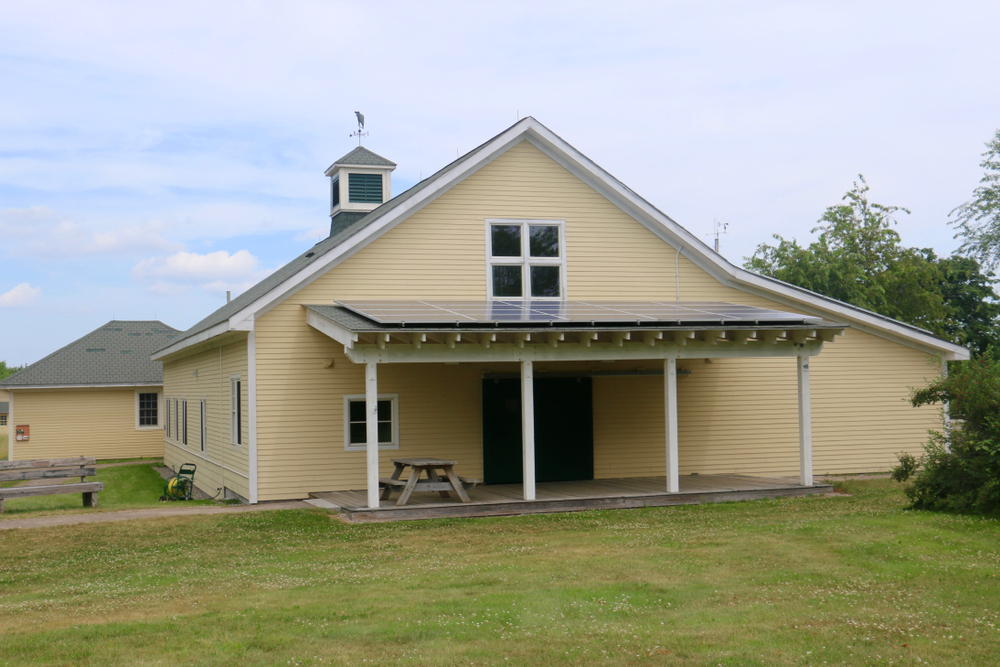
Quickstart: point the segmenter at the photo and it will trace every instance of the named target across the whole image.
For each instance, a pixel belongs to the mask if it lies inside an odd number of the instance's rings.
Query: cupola
[[[387,201],[391,198],[391,173],[397,165],[362,146],[359,146],[332,164],[325,172],[331,179],[331,216],[336,224],[339,218],[358,219]]]

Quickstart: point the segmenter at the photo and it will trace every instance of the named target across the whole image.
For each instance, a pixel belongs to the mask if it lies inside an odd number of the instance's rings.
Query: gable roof
[[[181,332],[158,321],[112,321],[12,375],[0,382],[0,388],[10,389],[57,386],[146,385],[158,385],[163,383],[162,363],[149,358],[153,352],[176,339]]]
[[[381,156],[361,146],[359,146],[333,163],[326,171],[326,175],[330,175],[336,166],[386,167],[395,167],[396,164]]]
[[[333,234],[234,300],[185,331],[177,341],[155,354],[153,358],[161,358],[175,351],[230,330],[251,329],[254,316],[262,314],[293,292],[305,286],[379,237],[521,141],[527,141],[565,168],[723,284],[792,306],[847,320],[859,329],[940,354],[947,359],[968,359],[969,351],[965,347],[937,338],[925,330],[747,270],[732,264],[691,233],[535,119],[528,116],[356,221],[333,230]]]

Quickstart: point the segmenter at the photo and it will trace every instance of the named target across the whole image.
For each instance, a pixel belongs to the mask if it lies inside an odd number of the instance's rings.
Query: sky
[[[33,362],[112,319],[154,319],[183,330],[294,257],[328,234],[329,184],[323,170],[354,147],[355,109],[367,116],[365,146],[397,163],[392,185],[395,195],[530,114],[710,245],[715,220],[727,223],[721,254],[737,265],[774,234],[808,243],[818,218],[864,174],[873,201],[910,208],[897,224],[904,243],[950,254],[957,246],[948,212],[969,199],[981,176],[981,153],[1000,124],[1000,2],[968,2],[495,2],[175,1],[169,3],[0,1],[0,359],[16,365]]]

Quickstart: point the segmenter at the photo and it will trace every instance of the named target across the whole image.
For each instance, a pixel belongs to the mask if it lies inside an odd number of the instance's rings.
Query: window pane
[[[350,440],[350,444],[365,444],[367,440],[367,431],[365,422],[359,423],[351,423],[349,427]]]
[[[495,257],[522,257],[521,238],[521,227],[518,225],[492,225],[492,255]]]
[[[378,405],[377,419],[380,421],[391,421],[392,417],[392,412],[391,401],[383,400],[379,400]]]
[[[392,426],[391,422],[378,422],[378,443],[391,443],[392,439]]]
[[[560,297],[560,267],[556,266],[531,266],[531,297]]]
[[[493,266],[493,297],[519,297],[523,296],[522,283],[522,266]]]
[[[558,227],[552,226],[529,226],[529,239],[530,255],[533,257],[559,257],[559,238]]]
[[[353,400],[349,402],[349,422],[366,422],[365,405],[365,401]]]

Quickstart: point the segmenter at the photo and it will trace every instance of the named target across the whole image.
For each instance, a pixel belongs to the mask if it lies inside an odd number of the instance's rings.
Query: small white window
[[[207,448],[207,410],[206,399],[202,398],[199,402],[199,442],[201,451],[205,452]]]
[[[516,299],[553,300],[566,298],[566,274],[564,221],[488,219],[486,223],[488,268],[487,284],[489,299]]]
[[[4,414],[0,416],[0,426],[7,426],[7,421],[8,415]]]
[[[156,429],[160,427],[159,418],[159,405],[160,395],[156,392],[150,392],[136,391],[136,430],[151,429]]]
[[[366,396],[362,395],[344,395],[344,427],[345,451],[364,451],[367,446],[367,423]],[[399,422],[398,407],[398,394],[380,394],[378,398],[378,437],[379,449],[399,449],[398,426]]]
[[[172,399],[168,398],[165,401],[165,435],[168,440],[172,437],[172,422],[171,418],[172,404]]]
[[[241,376],[231,376],[231,445],[238,446],[242,444],[242,389]]]

